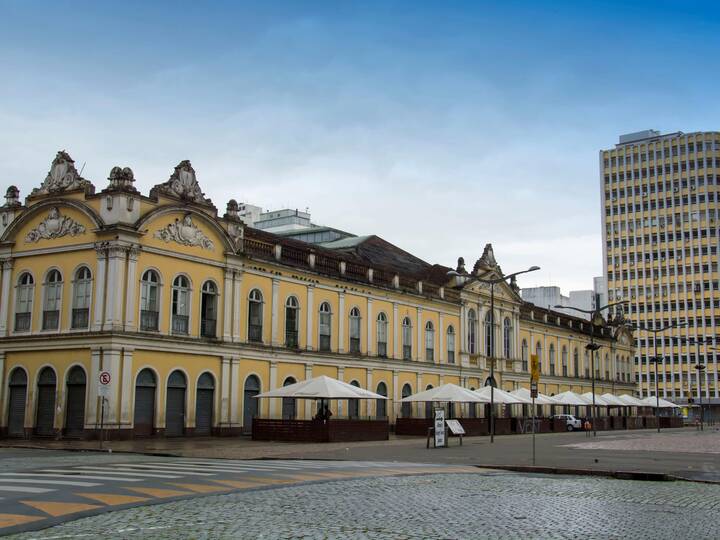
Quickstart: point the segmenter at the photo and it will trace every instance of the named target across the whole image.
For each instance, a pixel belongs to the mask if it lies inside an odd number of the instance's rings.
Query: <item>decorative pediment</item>
[[[214,244],[193,222],[190,214],[186,214],[181,221],[179,218],[165,227],[155,232],[155,237],[163,240],[168,243],[172,241],[185,246],[195,246],[210,250],[214,250]]]
[[[484,248],[483,254],[476,262],[473,268],[473,274],[479,275],[477,274],[493,269],[498,268],[497,262],[494,256],[493,248],[491,243],[487,243]]]
[[[42,239],[56,239],[68,235],[73,237],[85,233],[85,227],[68,216],[62,216],[57,207],[53,207],[46,218],[35,228],[28,232],[25,238],[25,243],[35,243]]]
[[[90,182],[80,176],[74,165],[74,161],[66,151],[59,151],[52,163],[51,168],[40,188],[35,188],[30,195],[51,194],[55,194],[61,192],[87,188],[93,186]]]
[[[196,178],[196,174],[189,160],[183,160],[176,166],[174,171],[167,182],[155,186],[151,192],[151,195],[159,193],[175,198],[200,204],[208,205],[212,205],[212,202],[204,197],[204,194],[200,188]]]

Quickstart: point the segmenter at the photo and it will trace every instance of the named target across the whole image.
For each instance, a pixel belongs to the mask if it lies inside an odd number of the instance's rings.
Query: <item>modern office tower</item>
[[[636,373],[640,396],[655,396],[655,349],[657,345],[658,394],[680,404],[699,403],[718,405],[718,346],[716,326],[720,320],[720,292],[718,288],[718,240],[720,196],[720,132],[673,133],[664,135],[654,129],[620,136],[614,148],[599,151],[599,159],[602,211],[604,268],[609,302],[628,300],[624,313],[633,322],[648,329],[657,329],[675,323],[685,326],[658,334],[656,344],[652,332],[637,331]]]

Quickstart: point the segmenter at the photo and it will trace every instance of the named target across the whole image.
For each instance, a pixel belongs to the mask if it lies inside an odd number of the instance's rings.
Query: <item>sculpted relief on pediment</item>
[[[190,214],[186,214],[182,219],[177,219],[163,228],[156,231],[154,236],[168,243],[175,242],[181,245],[201,247],[203,249],[214,250],[214,242],[205,235],[194,223]]]
[[[42,239],[47,239],[49,240],[59,238],[68,235],[73,237],[85,233],[85,226],[77,222],[70,217],[61,215],[58,207],[53,207],[45,219],[39,223],[37,227],[28,232],[25,238],[25,243],[35,243]]]

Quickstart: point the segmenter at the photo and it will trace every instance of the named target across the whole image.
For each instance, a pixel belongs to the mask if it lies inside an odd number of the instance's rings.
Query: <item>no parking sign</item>
[[[102,397],[107,397],[110,393],[111,375],[108,371],[104,371],[99,374],[98,383],[98,395]]]

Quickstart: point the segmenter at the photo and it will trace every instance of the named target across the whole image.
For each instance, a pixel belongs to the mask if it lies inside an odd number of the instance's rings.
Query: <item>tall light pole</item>
[[[595,354],[602,346],[594,342],[594,326],[603,327],[605,322],[602,316],[602,311],[613,306],[628,304],[627,300],[613,303],[591,310],[587,310],[570,306],[555,305],[554,308],[557,309],[561,308],[573,310],[590,315],[590,342],[585,348],[590,351],[591,361],[591,376],[592,404],[590,420],[593,430],[593,436],[596,436],[596,425],[594,420],[596,413],[595,384]]]
[[[472,282],[478,282],[490,285],[491,298],[490,307],[490,320],[491,324],[490,347],[490,381],[491,391],[490,414],[490,442],[494,443],[495,422],[494,421],[494,392],[495,382],[494,375],[495,353],[495,322],[494,299],[494,284],[506,281],[518,275],[535,271],[540,270],[540,266],[533,266],[528,269],[504,275],[498,269],[493,270],[501,276],[493,279],[483,279],[476,276],[471,276],[469,280],[462,284],[462,287]],[[456,271],[450,271],[447,274],[451,276],[467,277]]]
[[[654,348],[654,357],[649,361],[655,365],[655,386],[656,406],[655,413],[658,433],[660,433],[660,429],[659,413],[660,409],[659,404],[659,389],[658,384],[659,380],[658,373],[658,365],[660,361],[657,351],[657,341],[658,335],[670,329],[684,327],[686,323],[680,323],[676,321],[671,324],[658,328],[648,328],[641,325],[633,325],[632,328],[634,329],[653,334]]]
[[[700,427],[701,431],[704,430],[704,414],[703,397],[702,374],[706,371],[706,366],[700,360],[700,345],[703,344],[707,345],[708,341],[712,342],[712,338],[702,337],[699,339],[689,338],[681,336],[674,338],[676,342],[681,341],[688,345],[695,345],[696,349],[696,364],[694,368],[697,370],[697,375],[699,392],[700,420]],[[692,395],[692,386],[689,390]],[[710,347],[709,350],[716,350]]]

